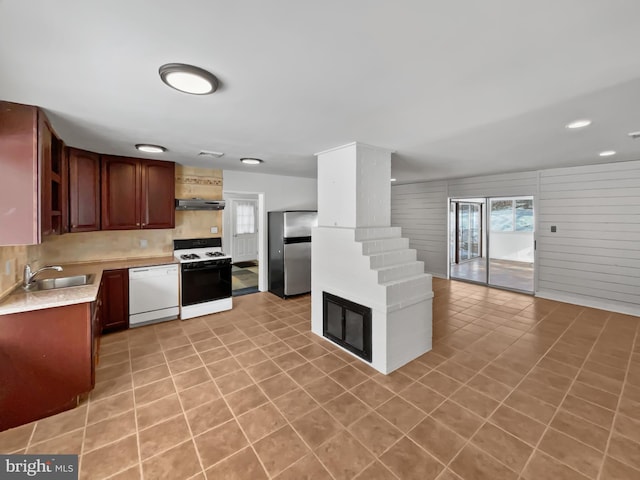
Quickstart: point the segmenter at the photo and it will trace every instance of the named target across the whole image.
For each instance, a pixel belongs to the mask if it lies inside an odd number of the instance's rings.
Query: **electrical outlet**
[[[218,228],[217,226],[213,226],[210,228],[210,232],[216,234],[214,233],[218,233]]]
[[[148,246],[148,241],[145,239],[140,239],[140,241],[139,243],[141,248],[147,248]]]

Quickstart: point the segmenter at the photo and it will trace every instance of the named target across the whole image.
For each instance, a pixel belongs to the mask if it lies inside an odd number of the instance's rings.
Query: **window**
[[[256,233],[255,210],[255,204],[252,202],[238,202],[236,209],[236,234],[251,234]]]
[[[491,199],[490,220],[491,231],[496,232],[534,232],[533,199]]]
[[[533,199],[524,199],[522,200],[515,200],[515,231],[533,232],[534,228],[533,205]]]

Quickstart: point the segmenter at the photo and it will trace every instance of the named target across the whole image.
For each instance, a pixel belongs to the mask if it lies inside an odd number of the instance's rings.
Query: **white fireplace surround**
[[[424,273],[424,264],[416,260],[416,251],[408,248],[408,239],[402,238],[400,228],[390,226],[390,151],[358,143],[353,143],[318,154],[318,226],[312,232],[312,332],[323,336],[323,292],[327,292],[372,309],[372,367],[386,375],[431,349],[432,341],[432,299],[431,276]]]

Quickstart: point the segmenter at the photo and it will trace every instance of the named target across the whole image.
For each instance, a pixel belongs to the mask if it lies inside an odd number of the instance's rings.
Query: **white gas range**
[[[183,320],[232,309],[231,257],[222,253],[221,238],[174,240],[174,257],[180,262],[181,270],[180,318]]]

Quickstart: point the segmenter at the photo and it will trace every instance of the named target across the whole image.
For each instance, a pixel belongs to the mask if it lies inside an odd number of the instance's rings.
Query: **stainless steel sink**
[[[35,281],[27,287],[23,287],[26,291],[30,292],[48,290],[80,286],[88,285],[92,283],[95,276],[91,274],[89,275],[80,275],[65,277],[45,279]]]

